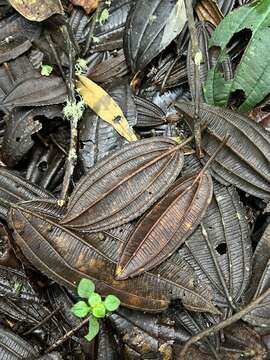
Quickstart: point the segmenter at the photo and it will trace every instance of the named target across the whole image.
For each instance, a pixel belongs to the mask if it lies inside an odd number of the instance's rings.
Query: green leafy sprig
[[[95,285],[90,279],[83,278],[79,283],[77,291],[80,298],[87,299],[87,302],[82,300],[78,301],[71,309],[72,313],[79,318],[83,318],[91,315],[89,322],[89,326],[88,333],[85,337],[89,342],[98,334],[99,330],[99,319],[103,318],[109,313],[113,311],[117,310],[120,304],[120,300],[114,295],[109,295],[103,300],[99,294],[95,292]]]

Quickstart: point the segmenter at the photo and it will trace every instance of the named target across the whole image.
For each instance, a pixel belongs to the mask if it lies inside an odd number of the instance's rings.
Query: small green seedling
[[[54,68],[50,65],[43,65],[42,63],[41,68],[41,75],[44,76],[48,76],[52,73],[53,69]]]
[[[108,295],[103,301],[99,294],[95,292],[95,286],[93,282],[89,279],[83,278],[79,283],[77,291],[79,296],[84,299],[87,299],[87,302],[82,300],[78,301],[71,309],[72,313],[77,317],[82,318],[92,315],[89,321],[89,328],[88,333],[85,337],[89,342],[98,334],[99,330],[99,320],[97,319],[103,318],[109,313],[113,311],[117,310],[120,304],[120,300],[114,295]]]

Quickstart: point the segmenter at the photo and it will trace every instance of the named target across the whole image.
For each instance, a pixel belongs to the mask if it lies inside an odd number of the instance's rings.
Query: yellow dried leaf
[[[108,93],[95,83],[86,77],[80,74],[79,79],[77,86],[79,92],[82,97],[87,105],[101,118],[105,121],[111,124],[118,133],[124,137],[129,141],[136,141],[137,139],[136,135],[130,127],[121,109]]]
[[[23,16],[27,19],[33,21],[37,21],[39,22],[45,20],[51,16],[55,14],[65,14],[60,0],[9,0],[10,5],[14,8]]]

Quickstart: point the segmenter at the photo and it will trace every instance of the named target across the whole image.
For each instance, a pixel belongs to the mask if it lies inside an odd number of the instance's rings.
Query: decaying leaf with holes
[[[234,187],[226,187],[214,181],[214,192],[212,200],[205,215],[197,229],[187,240],[184,245],[178,252],[179,256],[185,260],[194,270],[198,279],[213,289],[214,299],[215,303],[226,313],[228,308],[235,309],[240,302],[249,284],[251,272],[251,259],[252,253],[251,242],[248,223],[246,219],[245,209],[243,205],[240,201],[238,193]]]
[[[81,231],[99,231],[115,227],[128,222],[138,217],[163,195],[179,174],[183,165],[183,152],[176,144],[176,142],[168,138],[162,137],[141,140],[127,145],[122,148],[100,162],[90,170],[86,176],[81,180],[75,188],[68,204],[68,211],[61,223],[67,227]]]
[[[19,0],[9,0],[9,3],[23,16],[28,20],[40,22],[46,19],[55,14],[65,14],[60,0],[33,0],[29,1],[29,0],[25,1]]]
[[[172,255],[175,250],[181,246],[188,237],[196,228],[203,217],[212,198],[213,186],[211,175],[206,170],[200,173],[184,180],[181,179],[175,183],[170,191],[142,218],[129,238],[127,243],[120,258],[116,272],[117,279],[124,279],[134,276],[151,269],[158,265],[167,258]]]
[[[206,159],[213,154],[225,136],[230,135],[229,139],[211,164],[211,169],[215,178],[220,182],[226,185],[232,184],[250,194],[265,200],[270,200],[270,134],[258,124],[251,119],[232,110],[201,104],[200,107],[200,116],[202,123],[206,123],[206,129],[203,133],[202,138],[202,148],[206,155],[203,159]],[[182,101],[176,103],[176,107],[184,117],[188,124],[192,127],[193,122],[194,106],[192,103]]]
[[[117,132],[118,132],[129,141],[136,141],[137,137],[133,131],[129,126],[128,122],[119,106],[116,103],[109,95],[109,94],[98,85],[86,77],[81,75],[79,78],[78,86],[78,90],[85,102],[100,118],[109,123],[114,127]]]

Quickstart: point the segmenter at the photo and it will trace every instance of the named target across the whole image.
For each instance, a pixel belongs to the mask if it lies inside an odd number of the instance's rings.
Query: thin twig
[[[264,292],[264,293],[254,300],[247,306],[241,310],[237,313],[223,321],[207,329],[192,337],[187,341],[182,350],[180,354],[180,359],[185,359],[185,356],[189,347],[204,338],[204,337],[212,335],[217,332],[224,328],[229,326],[242,318],[252,311],[257,308],[261,301],[263,301],[266,297],[270,295],[270,288]]]
[[[49,353],[62,344],[75,333],[79,330],[91,320],[92,315],[90,315],[90,316],[83,320],[79,325],[72,329],[63,336],[60,338],[52,345],[46,350],[46,353]]]
[[[24,333],[23,332],[23,336],[25,336],[31,333],[44,324],[53,316],[61,309],[61,306],[59,306],[54,310],[47,316],[39,322],[33,327]]]
[[[67,196],[77,159],[77,142],[78,132],[77,127],[78,123],[78,119],[74,117],[70,117],[70,140],[68,156],[66,160],[65,171],[59,204],[62,205],[66,202]],[[63,26],[63,31],[66,36],[68,45],[69,63],[68,90],[69,88],[69,101],[72,103],[76,103],[75,93],[74,88],[75,90],[74,81],[74,62],[75,50],[72,43],[69,38],[69,34],[66,28]]]
[[[199,68],[200,70],[201,52],[198,44],[198,40],[197,33],[193,13],[193,8],[191,0],[185,0],[185,5],[187,18],[191,41],[192,51],[192,56],[195,66],[195,99],[193,99],[195,103],[194,120],[194,131],[196,150],[197,155],[200,159],[203,155],[201,149],[201,140],[200,123],[200,119],[199,114],[200,108],[201,86]]]

